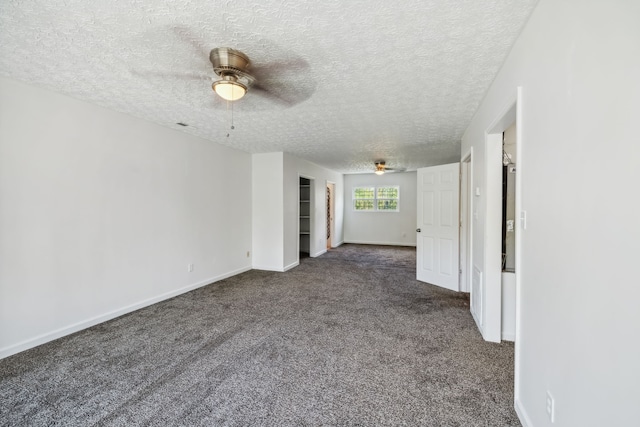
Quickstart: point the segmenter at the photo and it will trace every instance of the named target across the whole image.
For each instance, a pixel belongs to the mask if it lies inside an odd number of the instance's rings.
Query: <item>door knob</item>
[[[415,230],[417,231],[415,232],[421,232],[421,229],[419,228]]]

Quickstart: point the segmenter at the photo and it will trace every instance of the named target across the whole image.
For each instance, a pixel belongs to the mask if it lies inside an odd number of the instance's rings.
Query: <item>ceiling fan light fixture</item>
[[[228,80],[220,80],[212,83],[212,88],[218,96],[228,101],[235,101],[240,99],[246,94],[247,90],[246,86],[236,81]]]

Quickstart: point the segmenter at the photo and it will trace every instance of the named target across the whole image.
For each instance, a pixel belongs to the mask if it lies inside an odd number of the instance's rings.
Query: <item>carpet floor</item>
[[[299,266],[285,273],[250,271],[179,296],[10,357],[0,361],[0,426],[140,426],[309,426],[328,425],[373,426],[381,425],[440,426],[520,426],[513,408],[513,344],[484,343],[469,312],[468,296],[415,281],[415,248],[356,245],[344,245],[316,258],[303,258]]]

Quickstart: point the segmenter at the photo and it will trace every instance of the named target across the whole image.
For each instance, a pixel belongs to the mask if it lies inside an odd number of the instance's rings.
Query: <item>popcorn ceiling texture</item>
[[[284,151],[340,172],[371,172],[374,160],[385,159],[388,166],[410,169],[460,160],[460,139],[474,112],[535,5],[537,0],[431,1],[296,1],[126,0],[103,2],[93,0],[0,1],[0,74],[202,137],[210,141],[254,153]],[[226,46],[241,50],[249,56],[257,70],[264,70],[262,83],[293,105],[288,105],[263,97],[255,90],[233,105],[234,130],[230,131],[232,111],[211,90],[212,67],[208,59],[209,49]],[[189,127],[178,127],[177,122],[188,123]]]

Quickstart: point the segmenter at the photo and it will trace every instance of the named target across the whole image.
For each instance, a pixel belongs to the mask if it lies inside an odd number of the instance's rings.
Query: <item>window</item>
[[[398,211],[399,193],[399,187],[395,186],[396,187],[378,187],[376,195],[377,206],[377,210],[382,211]]]
[[[353,193],[353,206],[355,211],[372,211],[395,212],[399,212],[399,186],[382,186],[380,187],[355,187]]]
[[[355,187],[354,190],[354,210],[359,211],[371,211],[375,210],[375,187]]]

